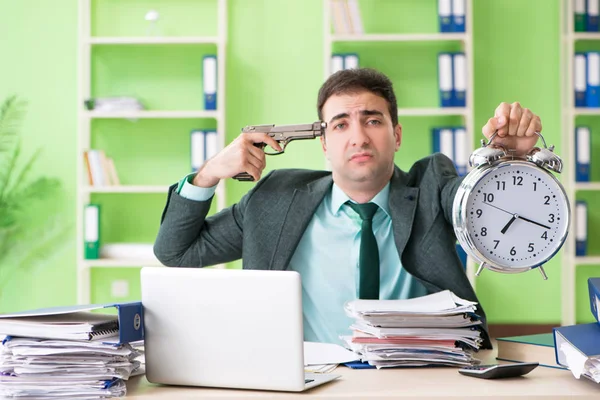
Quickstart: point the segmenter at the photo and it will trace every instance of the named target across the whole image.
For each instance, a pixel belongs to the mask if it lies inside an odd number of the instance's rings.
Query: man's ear
[[[398,150],[400,147],[402,139],[402,127],[400,123],[399,123],[394,127],[395,147],[395,151],[399,151]]]
[[[320,138],[322,146],[322,149],[325,155],[327,155],[327,153],[326,140],[324,135],[323,134]]]

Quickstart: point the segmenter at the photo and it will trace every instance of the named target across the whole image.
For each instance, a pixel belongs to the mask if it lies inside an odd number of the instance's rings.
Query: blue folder
[[[590,309],[596,320],[600,323],[600,278],[588,278],[588,284],[590,303]]]
[[[143,340],[144,338],[143,309],[141,302],[130,302],[126,303],[120,303],[98,304],[55,307],[31,310],[8,314],[0,314],[0,325],[6,320],[18,320],[23,317],[33,321],[36,317],[43,318],[49,316],[53,316],[58,317],[78,312],[82,312],[112,308],[116,308],[118,325],[117,327],[104,328],[96,330],[90,329],[87,340],[94,340],[95,336],[101,337],[97,341],[118,345]],[[9,336],[20,336],[41,338],[60,339],[62,334],[60,332],[50,335],[39,335],[34,332],[43,330],[38,324],[38,329],[28,330],[33,333],[24,334],[16,327],[12,327],[8,324],[4,324],[5,326],[0,333]],[[104,339],[102,337],[107,335],[116,336]],[[118,332],[118,341],[115,339]]]
[[[565,355],[561,350],[561,345],[566,342],[582,355],[588,357],[595,357],[600,356],[600,324],[596,323],[590,323],[588,324],[583,324],[558,327],[553,329],[555,345],[555,352],[557,364],[568,368],[567,361]]]

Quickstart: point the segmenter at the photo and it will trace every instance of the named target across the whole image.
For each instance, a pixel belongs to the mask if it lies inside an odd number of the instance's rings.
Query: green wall
[[[316,94],[323,79],[322,28],[322,0],[229,0],[226,104],[227,142],[237,136],[244,125],[266,123],[298,123],[316,120]],[[45,150],[37,166],[40,174],[61,178],[66,196],[63,205],[71,217],[65,224],[74,224],[76,187],[74,170],[81,157],[74,151],[77,132],[77,1],[0,0],[0,47],[3,61],[0,65],[0,99],[14,92],[30,102],[23,130],[26,154],[41,145]],[[519,101],[542,117],[546,140],[560,148],[559,47],[558,0],[504,0],[500,2],[474,0],[475,126],[482,127],[501,101]],[[193,109],[202,107],[200,69],[202,55],[214,52],[214,45],[189,45],[181,46],[104,46],[93,49],[93,91],[96,96],[127,94],[141,96],[149,107],[165,109]],[[193,128],[211,128],[215,123],[190,120],[147,120],[141,121],[105,120],[93,122],[94,145],[102,147],[114,158],[122,183],[167,184],[176,181],[189,170],[189,131]],[[492,323],[557,323],[560,319],[560,255],[545,267],[550,280],[544,282],[536,271],[517,275],[504,275],[485,271],[477,280],[477,291]],[[144,33],[143,13],[152,7],[162,12],[161,30],[168,35],[215,35],[213,0],[94,0],[93,34],[100,35],[139,35]],[[363,66],[376,66],[393,78],[400,106],[434,106],[437,102],[435,62],[438,51],[458,50],[455,44],[386,44],[335,45],[334,51],[358,51]],[[0,294],[0,312],[75,302],[75,230],[44,265],[14,274]],[[104,204],[103,239],[107,241],[153,241],[165,196],[158,195],[94,195],[93,199]],[[371,33],[436,31],[436,0],[362,0],[364,25]],[[402,168],[408,168],[419,156],[430,152],[430,127],[461,123],[456,117],[420,118],[400,118],[404,128],[403,146],[395,159]],[[267,170],[284,167],[323,168],[324,161],[317,141],[292,143],[285,155],[269,158]],[[129,280],[132,299],[139,298],[138,268],[108,269],[94,268],[93,301],[110,301],[110,285],[113,279]],[[227,181],[228,204],[237,201],[253,184]],[[578,320],[592,318],[585,303],[587,293],[580,284]],[[600,274],[600,270],[588,266],[578,276]],[[532,23],[532,15],[545,23]]]

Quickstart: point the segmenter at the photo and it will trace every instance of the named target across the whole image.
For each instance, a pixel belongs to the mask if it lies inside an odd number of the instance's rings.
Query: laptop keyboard
[[[314,381],[314,379],[305,379],[305,384],[307,384]]]

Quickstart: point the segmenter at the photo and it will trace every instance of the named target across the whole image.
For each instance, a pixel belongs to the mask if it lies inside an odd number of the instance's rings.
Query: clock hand
[[[517,218],[518,216],[515,214],[514,214],[507,224],[502,228],[501,233],[504,234],[511,225]]]
[[[491,204],[487,202],[483,202],[483,204],[485,204],[491,207],[495,208],[508,214],[514,215],[513,213],[496,206]]]
[[[534,224],[549,230],[551,229],[550,227],[534,221],[527,218],[520,216],[516,216],[519,218],[523,220]]]

